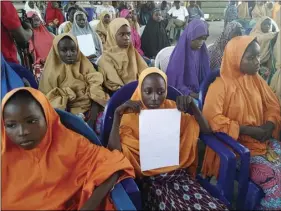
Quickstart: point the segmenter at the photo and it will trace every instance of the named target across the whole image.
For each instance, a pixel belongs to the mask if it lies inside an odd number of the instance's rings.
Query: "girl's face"
[[[272,21],[269,19],[264,20],[261,24],[261,31],[264,33],[268,33],[272,27]]]
[[[77,24],[80,28],[84,28],[86,25],[86,21],[85,17],[81,14],[80,14],[76,16],[76,20]]]
[[[5,128],[7,135],[12,142],[21,148],[26,150],[30,150],[35,148],[40,144],[44,137],[47,131],[47,125],[44,114],[43,110],[38,102],[29,94],[25,94],[21,93],[17,94],[8,101],[4,108],[3,116]]]
[[[121,48],[128,48],[130,44],[131,40],[130,41],[131,35],[131,31],[129,26],[125,25],[123,25],[117,32],[115,36],[116,41],[118,46]]]
[[[41,24],[41,20],[40,19],[37,15],[33,15],[31,20],[33,20],[31,22],[32,26],[34,29],[39,27]]]
[[[151,74],[145,77],[142,84],[141,91],[142,97],[142,101],[145,106],[150,109],[156,109],[160,107],[164,101],[166,97],[166,85],[165,81],[161,76],[161,75],[154,73],[156,74]]]
[[[66,64],[74,64],[76,63],[78,51],[75,42],[69,37],[65,37],[59,41],[58,45],[58,49],[59,55],[62,61]]]
[[[34,9],[34,1],[29,1],[28,4],[30,8]]]
[[[208,36],[206,35],[204,36],[202,36],[194,40],[192,40],[191,45],[192,50],[199,50],[205,42],[207,40]]]
[[[157,11],[153,13],[153,20],[157,22],[161,22],[162,16],[161,17],[161,12],[159,11]]]
[[[248,47],[244,53],[240,65],[240,71],[245,74],[250,75],[255,75],[260,69],[260,48],[259,44],[255,41],[253,41]]]
[[[103,19],[103,23],[105,24],[109,24],[111,20],[111,18],[109,14],[106,14]]]

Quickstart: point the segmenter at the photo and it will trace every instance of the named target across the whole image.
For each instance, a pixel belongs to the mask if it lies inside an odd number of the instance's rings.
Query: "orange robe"
[[[116,172],[121,171],[122,174],[119,180],[130,177],[134,177],[134,173],[133,168],[123,154],[116,150],[111,152],[107,149],[93,144],[82,136],[70,130],[63,126],[58,115],[52,107],[44,95],[40,92],[31,88],[21,88],[12,91],[6,95],[2,102],[2,108],[4,107],[8,99],[15,93],[20,90],[26,90],[31,93],[36,100],[40,103],[44,111],[48,127],[45,137],[39,145],[34,149],[27,151],[19,147],[9,140],[6,134],[2,119],[1,129],[2,131],[2,153],[1,157],[2,161],[2,210],[75,210],[80,209],[92,194],[95,189]],[[100,209],[114,209],[107,196],[104,206]]]
[[[195,176],[198,160],[197,144],[198,140],[199,132],[199,126],[197,122],[194,117],[188,114],[182,113],[181,118],[180,143],[180,165],[156,169],[142,172],[140,165],[139,135],[139,114],[127,114],[123,115],[120,127],[120,135],[123,153],[130,161],[134,167],[137,177],[149,176],[158,175],[162,173],[167,173],[179,169],[184,168],[188,168],[189,173],[194,176]],[[143,81],[146,76],[153,73],[157,73],[161,75],[167,84],[167,77],[165,73],[156,68],[146,68],[141,74],[139,80],[139,85],[136,90],[131,99],[132,100],[137,101],[141,100],[141,85]],[[171,109],[177,108],[176,103],[170,100],[165,100],[159,109]],[[144,109],[146,109],[144,105]]]
[[[250,126],[260,126],[268,121],[270,121],[274,123],[276,127],[274,133],[274,138],[279,139],[280,125],[280,107],[276,97],[270,88],[262,78],[257,74],[253,76],[247,75],[240,72],[240,63],[244,53],[249,44],[254,40],[254,37],[248,36],[241,36],[233,39],[226,45],[221,68],[221,77],[218,77],[210,86],[205,100],[205,104],[203,110],[203,114],[208,121],[213,131],[226,133],[246,147],[250,150],[251,156],[260,155],[265,155],[267,148],[267,142],[263,143],[248,136],[244,135],[239,135],[241,125]],[[204,175],[212,176],[213,175],[218,176],[219,164],[219,158],[214,151],[207,147],[202,170]]]

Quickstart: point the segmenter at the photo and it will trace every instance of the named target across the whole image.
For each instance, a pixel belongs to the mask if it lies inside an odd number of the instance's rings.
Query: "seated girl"
[[[209,57],[207,49],[205,42],[209,34],[208,27],[207,23],[199,19],[195,19],[190,22],[181,36],[172,54],[166,71],[168,78],[168,84],[176,88],[180,91],[185,95],[189,95],[197,99],[198,99],[199,95],[199,87],[201,83],[210,71],[210,66]]]
[[[281,205],[280,201],[281,195],[280,187],[281,171],[281,145],[279,141],[280,125],[281,121],[280,112],[280,108],[277,98],[263,79],[257,74],[260,68],[260,47],[257,41],[254,37],[246,36],[241,36],[232,39],[225,48],[220,75],[210,86],[204,103],[203,114],[207,119],[213,131],[226,133],[250,150],[251,155],[250,162],[250,176],[254,183],[261,187],[266,195],[262,200],[259,208],[263,210],[281,210]],[[216,154],[209,148],[207,148],[203,165],[203,174],[209,176],[218,175],[219,165],[219,160]]]
[[[144,54],[141,48],[141,38],[139,32],[140,28],[138,23],[136,19],[133,19],[133,15],[132,12],[127,9],[123,9],[120,13],[120,17],[122,18],[126,18],[129,22],[131,27],[131,37],[132,43],[135,48],[142,57]]]
[[[159,51],[166,47],[170,46],[170,42],[167,35],[165,24],[163,21],[161,14],[161,10],[157,8],[153,10],[152,16],[145,27],[141,38],[142,48],[143,50],[145,55],[150,58],[155,58]]]
[[[74,16],[77,11],[79,11],[84,12],[87,16],[87,13],[84,8],[81,7],[77,5],[73,6],[72,6],[68,8],[67,13],[67,20],[68,20],[66,24],[63,29],[63,32],[66,33],[67,33],[71,31],[74,20]]]
[[[33,58],[33,73],[37,82],[39,82],[44,66],[47,57],[49,53],[53,43],[54,35],[49,32],[45,27],[41,21],[39,16],[34,12],[28,12],[26,16],[30,19],[33,30],[33,35],[29,42],[29,51],[31,54]]]
[[[130,24],[126,19],[122,18],[116,18],[109,24],[108,35],[106,43],[106,48],[101,57],[98,63],[99,68],[99,72],[103,73],[104,83],[105,87],[112,93],[116,91],[120,88],[126,84],[138,79],[138,75],[147,67],[146,63],[136,50],[132,44],[130,39],[131,35]]]
[[[221,67],[222,58],[225,47],[229,41],[233,38],[237,36],[241,36],[242,34],[242,26],[240,23],[236,22],[233,21],[233,22],[228,23],[219,37],[211,47],[209,48],[208,49],[210,60],[210,66],[211,70],[213,70]]]
[[[8,93],[4,98],[2,102],[3,113],[1,126],[2,152],[1,156],[2,164],[2,208],[5,210],[111,210],[115,208],[111,203],[108,195],[110,191],[117,182],[126,178],[134,176],[133,168],[128,160],[117,150],[110,151],[107,149],[93,144],[88,140],[82,136],[68,129],[62,124],[58,115],[46,98],[40,91],[30,88],[18,88]]]
[[[101,40],[104,47],[105,47],[104,44],[105,46],[107,36],[108,28],[109,24],[111,20],[111,17],[109,12],[107,11],[103,11],[105,12],[102,12],[100,16],[100,20],[96,27],[96,32],[99,36]]]
[[[64,17],[62,12],[59,8],[59,5],[57,1],[49,1],[47,4],[46,15],[46,19],[47,29],[52,33],[56,35],[57,34],[57,30],[61,23],[62,24],[64,21]]]
[[[97,118],[101,116],[100,112],[103,111],[109,97],[104,91],[102,87],[103,83],[103,79],[102,74],[96,71],[91,63],[80,51],[78,47],[77,39],[70,34],[62,34],[55,37],[52,48],[46,61],[43,73],[39,83],[39,88],[48,98],[54,108],[58,108],[69,111],[74,114],[84,114],[86,119],[91,127],[94,127]]]
[[[88,35],[88,34],[92,35],[93,40],[94,42],[96,53],[87,57],[94,65],[95,63],[96,65],[97,61],[102,54],[102,44],[100,39],[96,32],[93,31],[89,24],[87,20],[87,17],[85,13],[80,11],[77,11],[74,16],[74,20],[72,28],[70,32],[72,34],[77,37],[77,36],[84,35]]]
[[[268,17],[264,17],[259,19],[259,20],[249,35],[257,37],[257,41],[259,42],[261,50],[261,54],[260,58],[261,60],[261,67],[259,71],[259,73],[265,81],[269,84],[276,70],[274,64],[275,59],[273,54],[273,50],[278,34],[278,32],[272,32],[272,24],[273,20]]]
[[[142,191],[145,210],[192,210],[197,209],[208,210],[212,209],[219,210],[225,210],[224,205],[214,198],[204,189],[198,184],[194,178],[196,171],[198,161],[197,144],[199,135],[199,131],[204,132],[210,132],[209,126],[194,103],[191,97],[187,96],[182,96],[178,97],[176,102],[166,99],[167,93],[167,77],[165,73],[156,68],[148,68],[142,72],[139,78],[139,84],[132,97],[131,100],[120,106],[116,109],[112,129],[109,140],[109,144],[115,148],[120,149],[129,160],[134,167],[137,178],[141,180],[143,187]],[[155,169],[147,171],[141,171],[140,162],[139,129],[139,115],[135,115],[144,109],[173,109],[177,108],[182,112],[181,117],[180,146],[180,165]],[[187,109],[191,109],[195,116],[184,113]],[[119,125],[120,127],[120,136],[119,133]]]
[[[67,17],[67,22],[64,26],[63,31],[63,33],[67,33],[71,31],[74,20],[74,15],[77,11],[78,10],[77,7],[73,7],[73,6],[68,9],[66,17]]]

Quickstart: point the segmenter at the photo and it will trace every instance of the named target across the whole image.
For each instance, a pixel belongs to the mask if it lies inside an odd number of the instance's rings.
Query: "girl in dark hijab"
[[[161,10],[157,8],[153,10],[152,18],[149,21],[145,28],[141,38],[142,48],[146,57],[152,58],[156,57],[157,53],[162,49],[166,47],[170,46],[170,44],[166,31],[161,14]]]

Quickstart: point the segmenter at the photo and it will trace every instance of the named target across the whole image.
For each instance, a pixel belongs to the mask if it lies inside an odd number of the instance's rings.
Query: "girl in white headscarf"
[[[34,1],[27,1],[25,4],[24,11],[25,9],[26,13],[27,13],[31,11],[32,12],[36,12],[38,15],[43,24],[45,23],[41,15],[41,11],[39,9],[36,5]]]
[[[95,55],[91,55],[87,57],[92,63],[97,64],[97,62],[102,53],[102,43],[99,37],[96,32],[93,31],[89,24],[87,20],[87,17],[85,13],[80,11],[77,11],[74,16],[74,20],[72,28],[70,32],[72,34],[77,37],[77,36],[90,34],[92,35],[95,46],[96,51]]]

